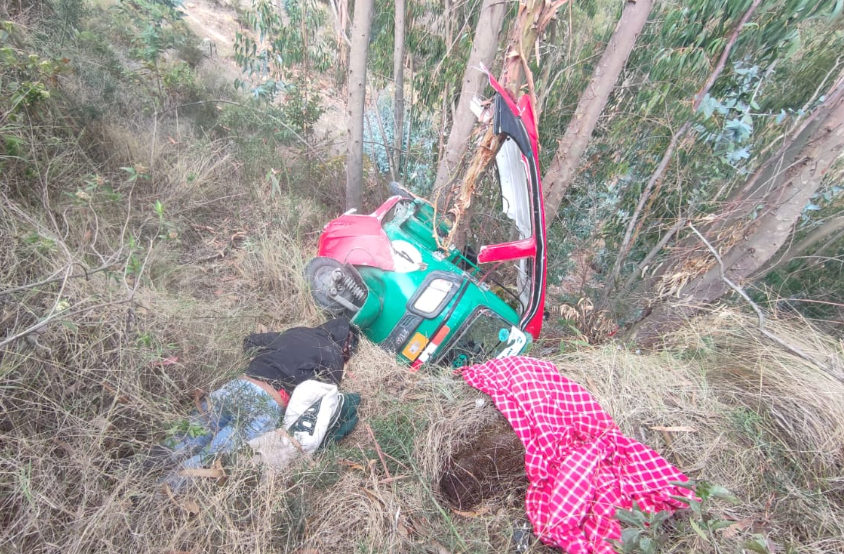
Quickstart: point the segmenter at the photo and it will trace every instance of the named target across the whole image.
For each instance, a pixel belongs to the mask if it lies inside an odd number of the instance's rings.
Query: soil
[[[486,500],[499,498],[515,491],[521,499],[527,484],[524,462],[525,458],[525,450],[521,441],[506,421],[502,417],[492,425],[480,431],[469,443],[461,445],[449,461],[439,483],[440,491],[453,507],[462,511],[471,510]]]
[[[182,10],[185,14],[184,20],[190,28],[202,41],[200,48],[204,48],[206,56],[218,58],[212,63],[215,71],[221,73],[232,81],[242,75],[240,69],[234,60],[234,43],[236,34],[240,27],[237,13],[229,4],[211,2],[204,0],[197,0],[183,4]]]

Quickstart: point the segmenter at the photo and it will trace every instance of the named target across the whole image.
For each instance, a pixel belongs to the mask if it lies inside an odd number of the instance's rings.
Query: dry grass
[[[639,355],[613,345],[556,358],[562,373],[584,384],[613,416],[626,433],[655,448],[694,479],[702,479],[728,487],[743,501],[738,506],[720,505],[716,515],[750,524],[758,532],[768,534],[779,546],[790,545],[798,552],[836,552],[844,549],[844,509],[840,475],[844,466],[841,435],[844,428],[844,383],[777,346],[757,337],[753,318],[728,311],[693,322],[667,339],[668,349],[662,353]],[[771,322],[778,334],[834,364],[842,359],[841,344],[803,323]],[[691,533],[675,537],[674,551],[717,551]],[[695,431],[661,432],[652,427],[688,427]],[[721,549],[741,541],[724,539]],[[737,538],[749,538],[750,528]]]
[[[202,481],[175,502],[159,491],[158,474],[142,470],[143,453],[188,412],[193,388],[213,388],[242,369],[241,338],[261,325],[277,328],[320,321],[301,282],[301,268],[308,251],[270,221],[239,242],[226,256],[202,263],[178,264],[197,244],[158,242],[148,260],[149,279],[143,277],[130,305],[114,305],[47,326],[36,342],[18,341],[2,352],[0,498],[3,513],[0,550],[9,552],[178,551],[203,552],[306,552],[308,548],[323,552],[507,552],[513,530],[525,520],[520,497],[494,498],[468,517],[452,512],[435,488],[448,456],[499,415],[491,404],[447,372],[410,373],[376,347],[365,342],[348,371],[343,388],[362,393],[361,426],[342,443],[281,475],[265,475],[245,454],[226,461],[226,482]],[[613,344],[553,358],[564,373],[589,388],[627,433],[654,447],[692,476],[727,486],[742,499],[741,505],[716,505],[717,516],[751,523],[779,544],[793,544],[798,552],[833,552],[844,548],[841,467],[842,384],[780,350],[755,340],[746,320],[738,316],[706,321],[677,333],[663,353],[638,355]],[[9,261],[2,272],[3,289],[62,268],[62,247],[40,258],[24,240],[30,224],[5,210],[1,246]],[[59,284],[4,297],[3,329],[6,335],[44,315],[57,297]],[[135,282],[116,273],[69,281],[61,298],[123,301]],[[776,329],[830,360],[840,359],[840,345],[805,328],[782,327]],[[678,528],[670,532],[665,552],[716,552],[715,547]],[[731,539],[722,538],[718,551],[729,551],[754,532],[750,527]],[[365,427],[370,426],[387,458],[390,481]],[[694,432],[658,432],[654,426],[694,428]],[[169,356],[179,356],[176,365],[161,365]]]
[[[299,198],[274,195],[261,184],[245,183],[244,199],[207,206],[183,191],[186,172],[197,170],[207,199],[232,190],[232,154],[214,144],[178,151],[175,164],[160,164],[162,189],[143,189],[143,182],[122,183],[123,202],[80,204],[47,185],[46,194],[23,195],[7,180],[0,229],[0,291],[33,282],[71,267],[74,273],[119,253],[113,270],[0,295],[0,329],[8,337],[40,320],[65,299],[71,308],[113,303],[89,312],[58,318],[40,332],[0,350],[0,552],[308,552],[508,552],[514,530],[526,521],[518,492],[489,499],[475,512],[461,515],[448,508],[435,487],[450,456],[500,415],[488,400],[445,370],[412,374],[379,348],[365,342],[347,372],[343,388],[362,394],[361,425],[344,442],[281,474],[267,475],[245,454],[225,459],[225,481],[199,480],[186,495],[174,500],[161,492],[158,473],[143,470],[144,453],[189,413],[193,389],[212,389],[243,369],[242,337],[261,327],[276,329],[321,321],[302,282],[302,270],[325,214],[317,205]],[[685,327],[667,339],[665,352],[639,355],[614,344],[553,357],[562,372],[588,388],[628,434],[653,447],[694,478],[725,485],[742,499],[741,505],[716,504],[713,515],[747,524],[737,535],[710,545],[683,528],[682,515],[669,530],[664,552],[731,552],[755,532],[797,552],[822,553],[844,550],[843,458],[844,386],[824,372],[757,338],[751,320],[727,311]],[[840,343],[800,323],[771,322],[775,331],[834,366],[842,362]],[[159,197],[168,209],[165,223],[178,232],[178,239],[163,238],[149,207]],[[388,464],[384,469],[367,428],[371,428]],[[660,432],[657,427],[688,427],[694,431]],[[118,181],[121,172],[96,171]],[[92,172],[81,162],[75,169],[80,175]],[[531,552],[549,551],[537,543]],[[96,227],[97,239],[84,233]]]

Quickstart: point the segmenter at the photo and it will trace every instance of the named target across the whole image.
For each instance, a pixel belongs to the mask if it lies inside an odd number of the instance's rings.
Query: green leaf
[[[622,542],[626,546],[630,545],[638,541],[641,534],[641,530],[634,528],[626,528],[622,530],[621,536]]]
[[[650,523],[652,527],[657,527],[661,525],[666,521],[673,515],[668,510],[662,510],[652,515]]]
[[[736,522],[724,520],[715,520],[707,525],[713,531],[715,531],[729,527]]]
[[[690,499],[689,504],[689,506],[693,512],[699,516],[701,515],[702,507],[701,509],[702,502],[694,499]]]
[[[770,554],[765,537],[757,535],[751,540],[745,542],[744,547],[745,549],[750,550],[759,554]]]
[[[644,522],[645,524],[644,516],[640,513],[635,512],[622,509],[616,509],[615,518],[619,521],[626,524],[640,528],[644,528]]]
[[[732,503],[740,503],[739,499],[734,495],[729,490],[724,487],[717,485],[712,485],[709,490],[709,497],[713,498],[717,498],[726,500]]]
[[[708,538],[699,525],[693,520],[689,520],[690,525],[698,536],[706,542],[708,543],[710,542]]]
[[[639,541],[640,550],[645,554],[656,554],[656,543],[651,538],[642,536]]]
[[[64,327],[69,330],[75,333],[77,333],[79,329],[77,325],[71,321],[67,320],[61,320],[59,323]]]
[[[696,483],[691,480],[687,481],[672,481],[668,484],[691,491],[694,491],[696,487]]]

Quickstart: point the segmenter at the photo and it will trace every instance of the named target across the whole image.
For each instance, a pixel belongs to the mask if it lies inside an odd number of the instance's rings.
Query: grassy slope
[[[224,480],[199,479],[190,494],[175,500],[160,492],[156,474],[141,469],[142,453],[185,417],[195,388],[209,390],[241,370],[245,362],[239,348],[243,335],[261,328],[277,329],[320,321],[301,282],[302,268],[323,222],[336,212],[324,165],[303,169],[245,109],[173,111],[154,119],[150,82],[126,53],[131,23],[96,12],[87,24],[93,35],[69,41],[65,51],[71,66],[56,82],[51,100],[3,122],[5,151],[0,179],[0,291],[24,287],[0,297],[0,336],[10,337],[54,314],[51,324],[0,349],[0,552],[506,552],[514,529],[525,521],[519,492],[488,500],[477,513],[455,514],[440,501],[435,484],[449,453],[498,416],[489,402],[444,371],[411,374],[374,346],[365,343],[347,373],[344,388],[363,394],[361,426],[340,445],[279,475],[265,475],[245,454],[227,461]],[[759,339],[744,316],[724,310],[677,332],[664,352],[640,355],[614,344],[553,357],[563,373],[588,387],[628,434],[657,449],[691,476],[729,487],[742,503],[714,503],[710,515],[739,522],[729,531],[701,539],[680,515],[666,526],[664,552],[732,552],[756,533],[796,552],[844,551],[844,452],[844,384]],[[798,324],[778,323],[776,329],[835,366],[842,367],[841,344]],[[194,94],[228,98],[224,83],[214,83],[212,62],[197,71]],[[41,32],[36,21],[19,20],[25,32],[15,48],[37,50],[31,34]],[[277,190],[263,177],[270,166],[284,176]],[[385,471],[366,427],[370,427],[386,457]],[[167,91],[168,106],[184,102],[175,87]],[[689,428],[663,433],[656,426]]]

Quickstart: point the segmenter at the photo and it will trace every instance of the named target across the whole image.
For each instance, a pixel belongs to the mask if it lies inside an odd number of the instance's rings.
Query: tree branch
[[[759,307],[747,294],[744,290],[727,277],[724,263],[717,251],[711,244],[695,227],[692,223],[689,223],[689,227],[703,243],[714,257],[718,263],[720,276],[726,285],[739,295],[749,304],[756,314],[758,318],[758,328],[762,335],[779,345],[800,358],[824,370],[834,377],[839,380],[844,381],[844,377],[832,372],[829,367],[821,363],[797,347],[790,344],[780,337],[765,328],[765,316],[763,311]]]
[[[0,349],[40,329],[58,318],[68,318],[88,312],[97,309],[105,307],[129,303],[132,300],[128,299],[123,301],[108,302],[69,312],[63,312],[54,313],[40,322],[35,324],[24,330],[0,342]]]
[[[54,277],[58,274],[61,273],[64,269],[58,271],[48,278],[38,282],[20,286],[0,291],[0,296],[11,294],[22,291],[65,280],[65,277]],[[75,274],[67,276],[67,279],[81,278],[84,277],[87,279],[92,275],[99,272],[106,271],[119,263],[115,261],[106,264],[95,269],[79,274]]]

